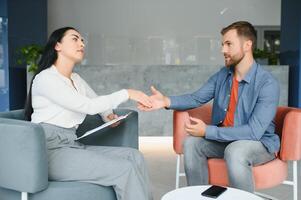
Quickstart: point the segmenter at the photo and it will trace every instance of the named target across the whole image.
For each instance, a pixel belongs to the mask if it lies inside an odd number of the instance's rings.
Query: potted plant
[[[253,51],[253,55],[257,62],[264,65],[277,65],[278,63],[278,58],[279,58],[277,54],[273,52],[269,52],[266,50],[256,49]]]
[[[30,88],[28,87],[34,74],[35,74],[38,68],[38,63],[40,58],[43,51],[43,47],[40,45],[35,44],[31,44],[22,47],[17,50],[18,57],[17,64],[23,64],[25,63],[27,67],[27,88]]]
[[[33,72],[34,74],[37,70],[38,66],[38,62],[41,55],[43,51],[43,47],[39,45],[35,44],[30,44],[32,45],[27,45],[17,50],[17,51],[20,56],[18,60],[17,61],[18,64],[21,64],[26,63],[26,64],[28,67],[28,72]]]

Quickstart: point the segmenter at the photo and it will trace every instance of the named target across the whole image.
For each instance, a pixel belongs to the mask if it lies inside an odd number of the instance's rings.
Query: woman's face
[[[81,62],[83,60],[84,56],[84,47],[85,47],[83,38],[82,37],[77,31],[71,29],[67,31],[66,32],[64,36],[61,40],[61,41],[56,44],[55,49],[57,51],[58,55],[58,59],[67,59],[75,63]]]

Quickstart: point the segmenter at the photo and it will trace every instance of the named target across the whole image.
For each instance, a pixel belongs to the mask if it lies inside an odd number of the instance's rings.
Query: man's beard
[[[232,56],[224,55],[225,59],[225,66],[229,67],[231,66],[235,66],[240,63],[243,58],[244,58],[245,54],[241,54],[243,55],[238,55]],[[226,57],[230,58],[229,59],[229,60],[227,63]]]

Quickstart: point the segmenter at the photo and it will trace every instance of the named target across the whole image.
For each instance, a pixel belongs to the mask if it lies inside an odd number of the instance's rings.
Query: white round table
[[[162,200],[213,200],[213,198],[206,197],[201,195],[202,192],[211,186],[212,185],[206,185],[202,186],[195,186],[183,187],[169,192],[164,195],[161,199]],[[239,199],[246,200],[263,200],[263,199],[252,193],[251,193],[241,190],[233,188],[227,187],[227,190],[223,193],[216,199],[221,200],[241,200]]]

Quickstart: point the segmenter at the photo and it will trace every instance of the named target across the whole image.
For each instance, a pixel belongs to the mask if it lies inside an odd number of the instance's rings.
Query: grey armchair
[[[0,113],[0,200],[18,200],[22,199],[37,200],[116,200],[115,192],[112,187],[101,186],[88,183],[76,182],[57,182],[48,180],[48,162],[44,131],[40,125],[31,123],[24,120],[23,110],[15,110],[17,111],[4,112]],[[138,148],[138,113],[134,111],[130,116],[117,127],[104,129],[81,140],[82,143],[89,145],[124,146]],[[82,125],[78,128],[77,133],[78,136],[82,135],[85,131],[89,130],[103,123],[99,115],[87,116]],[[114,112],[121,115],[131,111],[125,109],[118,109]]]

